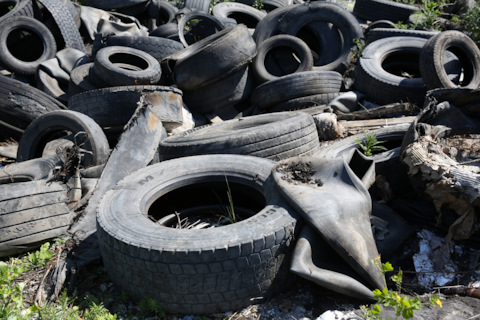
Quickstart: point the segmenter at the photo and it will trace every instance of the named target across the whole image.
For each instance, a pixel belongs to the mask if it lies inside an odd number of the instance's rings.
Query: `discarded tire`
[[[47,29],[43,23],[31,17],[23,16],[15,16],[5,20],[0,23],[0,63],[8,70],[15,73],[30,75],[34,74],[39,64],[46,60],[53,58],[57,50],[55,40],[51,32]],[[23,32],[27,36],[20,36]]]
[[[160,143],[159,150],[160,160],[203,154],[216,154],[223,153],[249,155],[275,160],[279,160],[299,155],[311,155],[319,149],[319,140],[313,117],[305,113],[290,113],[286,112],[253,116],[225,121],[221,123],[199,127],[176,134],[165,139]]]
[[[25,182],[1,184],[0,189],[0,257],[6,256],[29,250],[39,246],[39,244],[51,239],[63,236],[66,232],[73,220],[75,213],[67,207],[66,202],[68,202],[67,193],[67,189],[64,184],[54,181],[47,183],[43,180]]]
[[[20,162],[35,158],[39,158],[42,154],[44,148],[48,142],[58,138],[68,136],[71,141],[76,142],[79,147],[87,151],[82,157],[81,163],[83,167],[94,166],[105,163],[110,153],[110,150],[107,139],[99,125],[86,115],[78,112],[67,110],[59,110],[50,112],[38,118],[29,125],[25,131],[19,143],[17,154],[17,161]]]
[[[96,76],[111,86],[134,85],[144,85],[155,84],[160,80],[161,74],[161,70],[159,62],[152,56],[140,50],[121,46],[110,46],[101,49],[96,53],[93,70]]]
[[[258,47],[257,54],[252,62],[253,72],[258,83],[263,83],[272,80],[277,79],[281,76],[297,72],[307,71],[311,71],[313,67],[313,57],[309,47],[299,38],[288,35],[278,35],[269,38],[263,42]]]
[[[58,156],[54,155],[54,156],[33,159],[26,161],[9,164],[8,166],[0,167],[0,184],[15,183],[39,180],[42,179],[46,179],[52,176],[57,166],[62,167],[63,163]]]
[[[194,314],[209,314],[237,309],[251,304],[251,299],[261,299],[271,296],[278,287],[285,288],[289,257],[296,228],[296,215],[285,204],[276,191],[270,174],[274,162],[265,159],[234,155],[210,155],[184,158],[155,164],[131,174],[105,195],[100,204],[97,217],[98,236],[104,262],[109,276],[116,286],[138,301],[147,296],[157,300],[167,312]],[[152,221],[148,217],[165,220],[166,214],[185,213],[205,214],[205,207],[216,207],[220,203],[215,193],[224,198],[227,180],[230,188],[235,210],[246,212],[249,218],[235,223],[219,227],[197,230],[172,228]],[[174,206],[179,203],[184,203],[181,208]],[[190,199],[186,202],[174,199]]]
[[[457,31],[444,31],[434,36],[427,41],[422,49],[420,56],[420,70],[425,82],[427,89],[444,88],[454,88],[459,86],[471,89],[476,89],[480,87],[480,50],[472,39],[464,33]],[[443,56],[447,50],[451,52],[457,56],[462,64],[463,74],[463,78],[461,83],[455,83],[449,78],[444,66],[443,60]]]
[[[264,83],[255,88],[252,94],[251,99],[252,103],[263,109],[265,109],[285,101],[292,99],[316,94],[329,93],[336,93],[340,91],[342,83],[342,75],[334,71],[305,71],[286,75]]]

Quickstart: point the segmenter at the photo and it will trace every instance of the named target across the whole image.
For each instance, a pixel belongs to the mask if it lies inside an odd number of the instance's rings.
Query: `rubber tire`
[[[293,238],[297,232],[296,223],[297,215],[287,206],[276,190],[271,173],[274,162],[265,159],[234,155],[209,155],[192,157],[158,163],[137,171],[118,183],[115,189],[107,192],[100,203],[97,216],[97,232],[104,263],[110,278],[115,286],[136,300],[149,296],[159,302],[164,310],[170,313],[195,314],[209,314],[234,310],[250,305],[252,298],[269,298],[277,289],[277,285],[284,290],[290,276],[288,271],[290,254],[293,248]],[[181,230],[158,225],[147,218],[146,214],[152,202],[171,190],[201,182],[222,182],[226,180],[255,189],[265,197],[266,206],[255,215],[245,220],[218,228],[199,230]]]
[[[109,145],[106,137],[99,125],[87,116],[81,113],[69,110],[61,110],[59,111],[53,111],[41,116],[32,122],[25,131],[19,143],[17,153],[17,162],[24,161],[40,157],[46,144],[50,141],[58,138],[60,134],[66,135],[65,131],[75,134],[79,132],[85,132],[87,139],[80,147],[85,150],[92,152],[90,153],[85,153],[81,161],[81,165],[85,168],[102,164],[106,162],[110,153]]]
[[[237,22],[237,24],[242,24],[246,25],[249,29],[255,29],[256,25],[266,16],[266,13],[250,6],[242,3],[234,2],[218,2],[212,9],[212,15],[219,19],[230,18],[234,18]],[[237,17],[236,19],[233,17]]]
[[[182,95],[181,91],[173,87],[155,86],[122,86],[118,87],[111,87],[87,91],[70,97],[68,105],[70,110],[79,112],[88,116],[93,120],[101,127],[112,127],[123,126],[129,121],[136,110],[141,97],[146,93],[158,90],[163,91],[170,91],[175,94]],[[183,118],[179,118],[172,114],[172,118],[176,117],[176,121],[181,122]],[[173,119],[160,118],[161,121],[173,121]]]
[[[93,70],[96,76],[106,83],[112,86],[145,85],[155,84],[160,80],[161,74],[161,70],[159,62],[149,54],[137,49],[121,46],[110,46],[100,49],[97,53],[94,60],[94,66]],[[119,58],[117,63],[114,58]]]
[[[54,58],[57,50],[55,40],[51,32],[39,21],[33,18],[25,16],[14,16],[3,21],[0,24],[0,62],[5,68],[13,73],[28,75],[34,75],[38,66],[45,61]],[[12,33],[18,30],[25,30],[39,39],[42,47],[36,49],[41,49],[41,54],[33,58],[27,58],[31,61],[19,59],[10,49],[7,40]],[[34,42],[30,42],[30,50],[33,50],[32,46]]]
[[[310,49],[304,41],[296,37],[288,35],[278,35],[269,38],[260,44],[257,49],[257,54],[252,62],[252,68],[254,76],[259,84],[269,81],[277,79],[282,76],[296,72],[311,71],[313,67],[313,57]],[[277,56],[274,51],[284,49],[288,48],[290,54],[296,54],[296,56],[300,61],[297,68],[293,64],[293,68],[285,63],[291,62],[293,58],[291,57],[286,61],[281,58],[285,56],[285,52],[279,52]],[[266,64],[269,64],[268,60],[274,62],[277,71],[282,73],[279,75],[275,75],[268,71]]]
[[[42,115],[52,111],[66,109],[65,105],[47,94],[25,83],[0,74],[0,117],[2,121],[11,126],[18,129],[23,130],[34,120]]]
[[[174,63],[173,72],[174,81],[181,90],[195,90],[210,84],[240,69],[250,62],[254,57],[256,53],[256,45],[245,25],[240,25],[233,28],[225,29],[186,48],[178,52],[169,58]]]
[[[382,64],[390,55],[398,54],[402,52],[411,53],[420,53],[423,46],[427,40],[422,38],[412,37],[391,37],[378,40],[366,46],[362,53],[353,75],[355,81],[355,85],[361,93],[365,93],[368,98],[379,104],[386,104],[403,101],[408,101],[422,105],[425,97],[426,91],[423,79],[421,77],[415,78],[410,78],[398,76],[390,73],[383,69]]]
[[[28,160],[28,161],[13,163],[6,166],[0,167],[0,184],[15,183],[45,179],[52,175],[57,166],[62,167],[63,163],[58,156],[54,155],[54,156],[40,158]]]
[[[48,11],[50,13],[59,29],[65,43],[65,47],[73,48],[85,53],[86,49],[84,43],[77,26],[74,18],[72,15],[71,10],[59,0],[38,0]]]
[[[429,39],[435,35],[441,33],[438,31],[412,30],[408,29],[403,29],[381,28],[376,28],[370,30],[366,35],[366,42],[371,43],[377,40],[390,37],[404,36],[424,38],[425,39]]]
[[[202,12],[198,11],[191,11],[182,16],[178,22],[178,30],[179,40],[186,48],[192,44],[187,43],[184,30],[188,22],[194,20],[198,20],[206,22],[210,25],[214,26],[216,31],[213,33],[216,33],[226,28],[217,18],[207,13]],[[200,36],[194,34],[195,42],[198,42],[197,37]],[[210,36],[214,34],[208,35]]]
[[[209,13],[210,9],[210,0],[184,0],[184,8],[186,8],[193,9],[193,10],[205,13]]]
[[[268,110],[268,112],[294,111],[308,108],[321,105],[327,105],[333,100],[342,94],[339,91],[338,93],[328,93],[306,96],[287,100],[271,107]]]
[[[420,71],[424,80],[427,89],[446,88],[455,88],[460,87],[450,80],[445,70],[442,55],[448,50],[457,56],[462,64],[464,75],[467,79],[468,83],[459,86],[471,89],[476,89],[480,87],[480,50],[472,39],[462,32],[452,30],[442,32],[434,36],[427,41],[423,47],[420,56]]]
[[[107,38],[106,41],[107,46],[121,46],[128,47],[140,50],[145,52],[149,54],[159,61],[168,56],[172,55],[180,50],[184,49],[184,47],[180,42],[164,38],[148,36],[123,36],[112,36]]]
[[[23,252],[37,247],[48,240],[64,236],[76,214],[67,207],[67,189],[65,185],[54,181],[47,183],[43,180],[25,182],[4,184],[0,185],[0,257],[3,257]]]
[[[401,21],[404,22],[408,21],[410,15],[421,10],[415,6],[388,0],[356,0],[353,10],[353,14],[357,17],[366,20],[374,21],[379,20],[388,20],[393,22],[397,22]]]
[[[253,37],[258,45],[269,37],[279,34],[287,34],[301,38],[308,44],[310,42],[302,38],[302,30],[306,28],[310,25],[314,28],[316,24],[321,24],[322,30],[314,35],[320,49],[325,48],[329,49],[319,53],[319,57],[314,60],[314,69],[332,71],[336,71],[343,73],[350,66],[352,55],[351,49],[354,47],[354,39],[363,39],[363,31],[358,22],[352,14],[336,3],[321,1],[315,1],[308,4],[290,6],[276,10],[269,14],[258,24]],[[324,32],[325,26],[331,24],[333,27],[328,32]],[[334,39],[339,46],[333,50],[332,45]],[[332,57],[331,52],[339,53]]]
[[[310,155],[316,152],[319,148],[319,139],[315,124],[312,116],[302,112],[294,113],[285,112],[251,116],[229,120],[219,123],[194,128],[171,136],[165,139],[160,143],[158,151],[160,160],[165,160],[192,155],[207,154],[217,154],[222,153],[248,155],[276,160],[286,159],[293,156]]]
[[[184,101],[188,108],[193,112],[204,114],[214,113],[215,111],[229,107],[237,104],[248,99],[254,88],[254,80],[249,70],[248,64],[242,68],[222,78],[217,81],[196,90],[188,91],[184,89],[183,94]]]
[[[291,99],[318,94],[327,93],[336,93],[340,91],[343,79],[340,73],[333,71],[307,71],[290,74],[271,81],[266,82],[257,87],[253,92],[251,96],[251,102],[255,105],[263,109],[267,109],[270,107]]]
[[[96,81],[102,81],[96,77],[93,71],[94,64],[92,61],[91,63],[87,63],[76,67],[71,71],[70,75],[68,92],[68,96],[71,97],[82,92],[94,90],[100,87],[96,84],[92,82],[93,78],[97,78]],[[109,86],[105,82],[101,87]]]

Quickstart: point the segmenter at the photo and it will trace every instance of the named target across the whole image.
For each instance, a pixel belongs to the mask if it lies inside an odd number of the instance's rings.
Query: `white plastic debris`
[[[436,286],[443,286],[454,280],[457,269],[455,265],[450,258],[450,250],[446,243],[444,238],[437,237],[431,232],[427,230],[423,230],[417,234],[421,238],[419,245],[419,252],[413,256],[413,260],[419,284],[426,288],[432,288]]]

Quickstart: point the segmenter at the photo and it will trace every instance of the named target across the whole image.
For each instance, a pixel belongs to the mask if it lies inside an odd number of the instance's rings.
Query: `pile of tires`
[[[89,7],[66,0],[21,0],[5,9],[0,3],[0,59],[0,138],[19,141],[14,164],[0,166],[0,257],[33,248],[43,241],[67,234],[80,241],[96,231],[104,262],[114,285],[139,300],[147,296],[157,299],[167,312],[209,314],[248,306],[254,298],[267,299],[286,287],[291,253],[302,219],[279,196],[270,173],[275,162],[297,156],[338,157],[357,146],[356,135],[326,147],[321,145],[318,132],[326,128],[312,116],[320,110],[343,115],[361,107],[409,102],[421,109],[429,89],[477,90],[480,86],[480,50],[468,35],[454,30],[441,32],[395,29],[396,21],[407,22],[418,7],[385,0],[357,0],[351,11],[333,2],[318,1],[264,0],[262,9],[254,1],[220,2],[211,8],[208,0],[165,1],[161,0],[85,1]],[[175,222],[214,211],[224,216],[232,200],[242,219],[226,225],[207,223],[211,228],[176,229]],[[396,176],[386,167],[398,162],[399,152],[396,147],[372,159],[385,176]],[[382,139],[400,141],[408,127],[402,126],[375,131]],[[348,99],[349,107],[338,106]],[[359,43],[366,44],[359,53]]]

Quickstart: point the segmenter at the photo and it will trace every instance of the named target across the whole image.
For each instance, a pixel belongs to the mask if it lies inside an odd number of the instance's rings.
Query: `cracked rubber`
[[[162,59],[183,49],[184,47],[180,42],[170,39],[151,36],[111,36],[106,39],[107,46],[123,46],[137,49],[145,52],[149,54],[159,61]]]
[[[119,182],[115,189],[107,192],[100,203],[97,216],[97,231],[100,247],[108,274],[115,286],[137,300],[148,296],[158,301],[164,310],[171,313],[194,314],[209,314],[235,310],[250,305],[253,299],[260,301],[288,287],[290,275],[288,270],[293,238],[298,230],[295,213],[287,206],[276,190],[271,173],[274,162],[261,158],[233,155],[207,155],[179,159],[158,163],[137,171]],[[242,192],[252,192],[266,200],[252,211],[253,217],[220,227],[200,230],[170,228],[153,222],[146,215],[156,213],[154,208],[157,200],[161,201],[173,191],[184,188],[192,188],[188,195],[203,193],[215,184],[225,186],[226,179],[232,187],[233,202],[238,201],[236,207],[241,207]],[[170,202],[175,205],[185,205],[183,200]],[[256,202],[254,198],[249,198],[249,202]]]
[[[159,144],[159,156],[161,160],[203,154],[217,154],[221,153],[249,155],[276,160],[286,159],[293,156],[310,155],[319,150],[319,139],[315,124],[312,116],[302,112],[296,113],[280,112],[269,114],[259,115],[230,120],[215,124],[202,126],[176,134],[165,139]]]
[[[47,183],[43,180],[14,183],[0,184],[0,257],[12,255],[32,249],[50,239],[57,238],[65,235],[75,215],[66,205],[67,200],[67,189],[65,185],[54,181]]]

